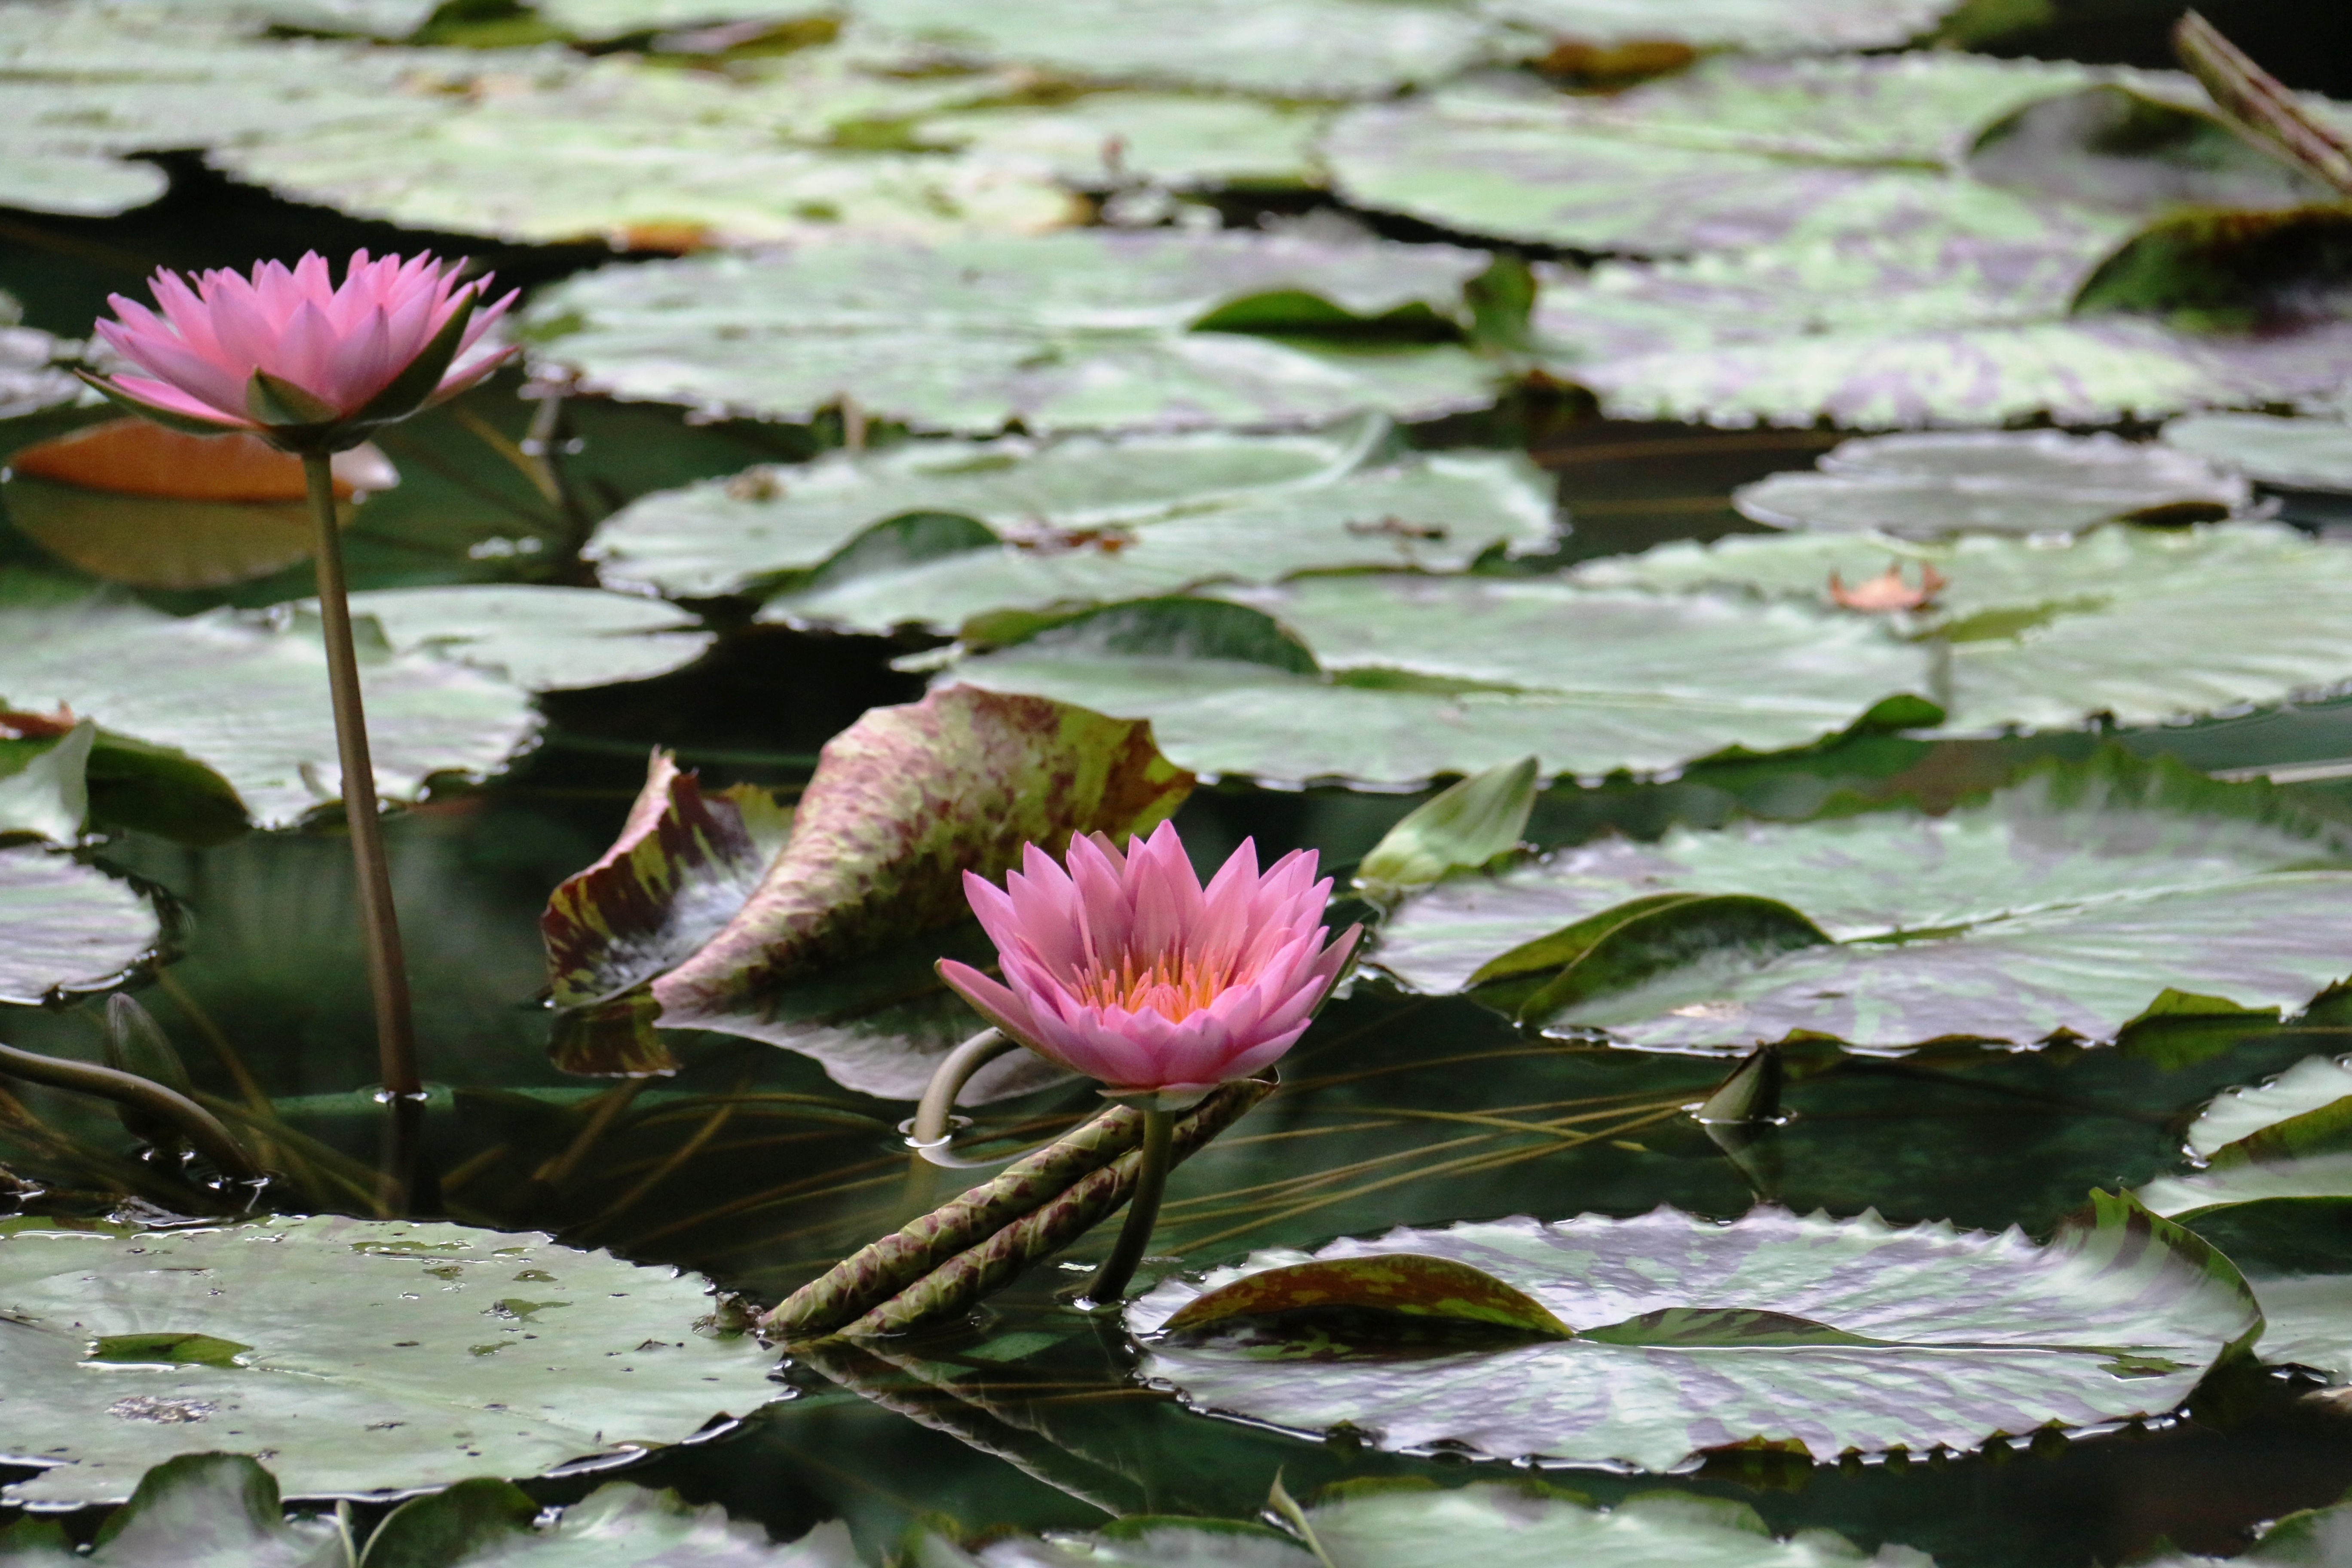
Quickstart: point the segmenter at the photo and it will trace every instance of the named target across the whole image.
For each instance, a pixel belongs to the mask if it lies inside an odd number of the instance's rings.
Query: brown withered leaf
[[[1941,589],[1948,585],[1948,580],[1930,563],[1922,563],[1920,583],[1915,587],[1905,580],[1899,563],[1890,565],[1885,573],[1846,587],[1838,573],[1832,572],[1828,586],[1829,597],[1841,607],[1872,613],[1916,610],[1928,605]]]
[[[1159,754],[1147,722],[1118,720],[1046,699],[954,686],[934,690],[919,703],[872,710],[826,744],[799,807],[791,841],[746,905],[696,954],[654,983],[664,1026],[706,1026],[766,1037],[785,985],[969,918],[962,872],[996,877],[1017,865],[1024,845],[1034,842],[1059,856],[1074,834],[1148,832],[1182,802],[1195,780]]]

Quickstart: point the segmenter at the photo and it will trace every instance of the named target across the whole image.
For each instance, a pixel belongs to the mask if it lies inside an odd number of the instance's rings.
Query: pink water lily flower
[[[1113,1094],[1181,1097],[1258,1072],[1296,1043],[1345,966],[1361,931],[1353,925],[1333,941],[1321,922],[1333,884],[1316,879],[1316,853],[1294,850],[1260,875],[1254,843],[1245,840],[1203,889],[1171,825],[1163,823],[1148,841],[1132,839],[1124,856],[1102,837],[1072,840],[1066,868],[1033,844],[1003,890],[968,872],[964,881],[971,907],[1000,950],[1003,984],[954,960],[940,963],[941,976],[1001,1029],[1046,1058],[1102,1081]]]
[[[162,423],[200,433],[243,429],[292,451],[333,451],[357,445],[375,427],[406,417],[480,381],[514,352],[481,341],[517,295],[484,305],[487,278],[460,283],[461,261],[440,261],[428,254],[375,258],[355,251],[340,288],[332,283],[327,261],[311,252],[290,268],[276,261],[258,263],[249,278],[226,268],[203,272],[191,280],[162,269],[150,281],[160,312],[117,294],[109,298],[119,320],[99,321],[95,331],[142,374],[84,377],[116,401]]]

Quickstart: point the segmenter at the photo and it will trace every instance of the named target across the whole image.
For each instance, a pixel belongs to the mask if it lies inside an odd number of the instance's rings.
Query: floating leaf
[[[670,605],[654,600],[584,588],[467,584],[428,588],[368,591],[349,597],[353,616],[373,617],[395,653],[427,652],[536,691],[586,689],[651,678],[689,664],[709,648],[715,636]]]
[[[1452,6],[1418,3],[1369,4],[1360,0],[1134,0],[1113,13],[1077,0],[1026,0],[1018,6],[976,7],[952,0],[862,0],[856,14],[862,25],[918,40],[970,61],[1018,61],[1091,80],[1171,83],[1217,88],[1295,99],[1375,96],[1454,74],[1487,53],[1491,33],[1477,18]]]
[[[1327,241],[1266,234],[1086,231],[1020,240],[974,240],[925,247],[843,243],[759,257],[718,256],[595,271],[557,286],[537,300],[524,327],[543,368],[579,374],[586,390],[769,418],[804,419],[844,398],[921,429],[992,433],[1017,417],[1031,432],[1094,427],[1322,424],[1370,406],[1408,418],[1484,405],[1492,399],[1491,371],[1464,348],[1426,341],[1467,324],[1462,288],[1487,264],[1483,255],[1449,247]],[[1250,331],[1187,330],[1246,300]]]
[[[651,68],[629,57],[543,64],[535,75],[506,75],[491,89],[428,100],[398,121],[244,140],[215,152],[213,161],[241,178],[302,199],[414,227],[478,234],[532,243],[602,239],[649,248],[829,240],[845,235],[929,239],[971,233],[1033,233],[1073,221],[1079,208],[1045,172],[1008,160],[961,156],[935,146],[887,150],[827,145],[835,125],[867,119],[888,123],[987,91],[986,81],[896,83],[828,50],[815,50],[752,79]]]
[[[2105,83],[2031,103],[1988,128],[1970,149],[1966,164],[1971,175],[1987,183],[2087,206],[2145,214],[2185,205],[2242,208],[2288,207],[2330,197],[2330,188],[2293,165],[2256,148],[2210,113],[2146,96],[2119,85]]]
[[[754,1342],[706,1339],[693,1325],[710,1310],[707,1286],[698,1279],[559,1246],[547,1238],[429,1223],[284,1218],[175,1233],[66,1228],[31,1220],[0,1221],[0,1284],[13,1323],[0,1348],[0,1444],[13,1463],[46,1467],[10,1490],[12,1500],[96,1501],[127,1497],[142,1469],[176,1453],[268,1450],[289,1490],[311,1496],[436,1486],[471,1474],[528,1475],[583,1456],[679,1439],[724,1410],[746,1414],[772,1395],[767,1356]],[[228,1363],[92,1367],[83,1360],[92,1339],[166,1330],[247,1345]],[[518,1276],[530,1279],[530,1304],[513,1300]]]
[[[2147,517],[2168,521],[2210,521],[2242,508],[2251,497],[2246,484],[2181,451],[2124,442],[2110,435],[2074,437],[2052,431],[1888,436],[1847,440],[1817,459],[1818,472],[1783,472],[1739,489],[1732,499],[1742,516],[1777,527],[1836,531],[1872,531],[1916,540],[1972,531],[2030,534],[2071,532],[2119,518]]]
[[[2185,1144],[2199,1160],[2210,1162],[2220,1151],[2274,1127],[2352,1097],[2352,1058],[2307,1058],[2263,1084],[2226,1089],[2208,1104],[2189,1129]]]
[[[1539,760],[1530,755],[1514,763],[1498,765],[1457,782],[1401,819],[1358,864],[1357,886],[1383,892],[1435,881],[1455,871],[1475,869],[1517,847],[1533,806],[1539,773]]]
[[[1748,1504],[1685,1491],[1642,1491],[1604,1510],[1575,1494],[1536,1485],[1482,1482],[1443,1489],[1417,1478],[1342,1483],[1297,1515],[1313,1535],[1316,1550],[1266,1527],[1215,1519],[1143,1518],[1122,1521],[1096,1536],[997,1539],[970,1554],[931,1536],[919,1542],[914,1568],[1423,1568],[1446,1562],[1475,1562],[1492,1568],[1550,1568],[1568,1563],[1622,1568],[1674,1563],[1679,1568],[1930,1568],[1925,1554],[1891,1543],[1868,1555],[1830,1531],[1811,1529],[1780,1541]]]
[[[1343,1423],[1391,1449],[1454,1443],[1496,1458],[1533,1455],[1666,1469],[1706,1449],[1750,1442],[1801,1446],[1819,1461],[1845,1452],[1975,1447],[1993,1437],[2170,1410],[2217,1358],[2252,1340],[2262,1321],[2237,1271],[2197,1237],[2125,1198],[2095,1194],[2095,1215],[2039,1247],[2015,1230],[2000,1235],[1758,1209],[1727,1226],[1664,1209],[1627,1221],[1591,1215],[1549,1225],[1524,1218],[1339,1241],[1313,1255],[1266,1251],[1192,1281],[1169,1279],[1129,1309],[1129,1328],[1148,1338],[1205,1291],[1297,1263],[1409,1253],[1462,1261],[1531,1296],[1580,1332],[1573,1339],[1478,1353],[1303,1362],[1271,1347],[1148,1342],[1140,1375],[1170,1381],[1193,1407],[1311,1432]],[[1591,1339],[1585,1328],[1639,1322],[1636,1343]]]
[[[2116,219],[2084,208],[2062,213],[1953,176],[1982,129],[2031,101],[2080,88],[2103,75],[2079,66],[1943,53],[1776,61],[1727,57],[1613,96],[1577,97],[1485,84],[1349,110],[1336,121],[1324,146],[1337,188],[1360,205],[1404,213],[1452,230],[1591,250],[1656,254],[1738,247],[1855,232],[1904,216],[2003,238],[2091,231],[2120,237]]]
[[[1522,1291],[1467,1264],[1448,1258],[1393,1253],[1296,1264],[1250,1274],[1195,1297],[1160,1324],[1161,1333],[1192,1336],[1245,1320],[1284,1320],[1338,1312],[1369,1313],[1506,1331],[1516,1335],[1565,1340],[1572,1331],[1544,1306]]]
[[[1928,31],[1948,6],[1946,0],[1690,0],[1664,11],[1622,0],[1485,0],[1482,10],[1549,35],[1603,46],[1675,41],[1703,50],[1738,50],[1759,54],[1809,53],[1888,47],[1905,43]]]
[[[2226,998],[2242,1008],[2297,1008],[2351,968],[2324,911],[2352,889],[2352,870],[2307,868],[2346,864],[2352,849],[2337,830],[2285,805],[2268,785],[2217,784],[2166,761],[2149,764],[2112,751],[2085,764],[2048,765],[1987,799],[1937,816],[1891,810],[1797,825],[1742,824],[1711,831],[1675,830],[1653,846],[1609,839],[1492,877],[1449,881],[1413,900],[1387,922],[1372,961],[1419,991],[1448,991],[1494,974],[1496,958],[1556,931],[1569,957],[1635,916],[1671,928],[1675,893],[1789,900],[1830,942],[1695,942],[1680,963],[1546,1011],[1554,1028],[1596,1028],[1650,1047],[1740,1047],[1801,1031],[1883,1050],[1954,1036],[2025,1045],[2062,1033],[2108,1039],[2171,986]],[[1538,948],[1519,968],[1542,969],[1559,957]]]
[[[1929,686],[1919,654],[1864,621],[1737,598],[1587,591],[1556,582],[1350,575],[1230,594],[1250,608],[1199,598],[1114,605],[952,668],[950,678],[1150,720],[1170,757],[1195,772],[1297,782],[1321,779],[1410,788],[1441,773],[1471,773],[1538,753],[1548,771],[1593,778],[1621,768],[1652,773],[1735,746],[1765,752],[1809,743],[1858,721],[1885,697]]]
[[[47,333],[17,325],[19,308],[15,299],[0,291],[0,419],[10,418],[75,400],[81,391],[80,384],[56,363],[62,345]]]
[[[182,753],[227,779],[257,826],[281,826],[337,796],[337,755],[322,647],[314,617],[282,613],[268,618],[223,610],[180,619],[133,605],[77,595],[20,574],[0,579],[0,693],[18,708],[61,703],[109,731]],[[537,728],[527,692],[446,659],[381,651],[362,666],[379,791],[394,799],[410,797],[435,773],[483,774],[498,769]]]
[[[201,437],[131,417],[87,426],[11,453],[8,481],[0,489],[10,520],[22,533],[75,567],[108,581],[154,588],[210,588],[265,576],[309,557],[314,542],[300,461],[243,432]],[[364,445],[333,458],[340,520],[349,528],[356,501],[399,480],[380,450]]]
[[[1106,91],[1052,107],[995,107],[932,115],[915,123],[909,133],[924,142],[947,146],[997,164],[1027,165],[1078,188],[1113,190],[1139,183],[1180,190],[1222,185],[1291,187],[1318,184],[1314,146],[1325,116],[1316,110],[1236,99]]]
[[[653,983],[667,1026],[719,1028],[809,1051],[826,1061],[820,1031],[795,1020],[787,990],[796,981],[842,982],[851,963],[969,918],[962,873],[994,877],[1017,865],[1025,844],[1059,855],[1074,834],[1147,832],[1181,804],[1193,781],[1154,750],[1150,727],[1041,700],[950,686],[913,705],[874,710],[827,743],[794,816],[791,839],[749,901],[700,951]],[[905,1068],[917,1093],[931,1064],[920,1060]]]
[[[1391,449],[1387,422],[1373,418],[1313,436],[1188,435],[910,444],[865,457],[833,455],[801,468],[772,468],[643,500],[601,526],[593,544],[606,580],[641,583],[682,596],[781,589],[762,618],[879,631],[913,624],[950,632],[987,611],[1056,611],[1231,579],[1267,583],[1298,571],[1402,567],[1459,571],[1488,549],[1543,549],[1554,533],[1549,484],[1521,458],[1483,454],[1405,457]]]
[[[2333,693],[2352,675],[2352,555],[2279,524],[2232,523],[2197,529],[2103,528],[2062,544],[1979,535],[1927,544],[1882,536],[1815,534],[1670,544],[1638,556],[1591,563],[1572,575],[1595,586],[1692,591],[1743,588],[1798,603],[1821,604],[1831,574],[1856,583],[1895,564],[1929,566],[1944,580],[1930,614],[1913,619],[1911,630],[1944,661],[1932,689],[1955,733],[1997,733],[2011,728],[2073,729],[2103,713],[2123,726],[2144,726],[2248,704],[2270,704]]]
[[[0,1003],[38,1004],[59,996],[110,989],[152,954],[163,936],[158,916],[149,899],[128,885],[68,856],[35,846],[0,848]]]
[[[1831,942],[1831,939],[1802,914],[1780,901],[1748,895],[1648,895],[1586,918],[1559,932],[1492,959],[1472,976],[1472,984],[1507,982],[1517,1016],[1538,1025],[1596,1005],[1607,1007],[1614,996],[1656,981],[1687,984],[1692,965],[1713,971],[1766,964],[1782,954]]]
[[[89,807],[87,768],[98,735],[95,725],[84,720],[10,772],[0,773],[0,837],[26,832],[68,847],[79,840]],[[17,748],[0,743],[0,768],[17,761],[5,754]]]
[[[2336,419],[2288,418],[2259,414],[2207,414],[2177,419],[2165,426],[2161,438],[2166,445],[2273,486],[2352,492],[2352,426]]]

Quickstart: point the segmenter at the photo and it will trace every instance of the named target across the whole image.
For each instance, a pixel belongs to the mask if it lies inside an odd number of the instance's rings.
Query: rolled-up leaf
[[[839,1331],[851,1338],[895,1333],[961,1310],[1008,1283],[1020,1271],[1068,1244],[1126,1202],[1135,1187],[1141,1163],[1140,1151],[1132,1151],[1077,1181],[1064,1193],[955,1256]],[[1171,1162],[1180,1163],[1257,1105],[1276,1086],[1259,1079],[1244,1079],[1221,1086],[1177,1121],[1171,1137]]]
[[[852,1256],[793,1294],[769,1315],[762,1327],[788,1337],[819,1336],[841,1328],[919,1279],[938,1264],[982,1241],[1015,1219],[1033,1211],[1140,1142],[1143,1112],[1119,1105],[1011,1165],[993,1178]]]

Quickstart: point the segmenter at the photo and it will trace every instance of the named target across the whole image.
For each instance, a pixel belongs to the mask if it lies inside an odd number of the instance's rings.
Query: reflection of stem
[[[388,1182],[404,1193],[415,1148],[412,1118],[397,1114],[399,1105],[417,1102],[422,1091],[402,947],[383,839],[349,608],[329,456],[313,452],[303,458],[316,538],[315,564],[342,778],[343,805],[352,847],[375,1017],[382,1087],[395,1112],[387,1127],[386,1152]]]
[[[1146,1251],[1157,1220],[1170,1167],[1174,1112],[1147,1108],[1140,1164],[1124,1226],[1110,1253],[1087,1288],[1087,1297],[1096,1303],[1119,1302]]]
[[[0,1044],[0,1073],[58,1089],[103,1098],[120,1105],[131,1107],[176,1129],[226,1173],[239,1179],[255,1179],[262,1173],[228,1129],[207,1110],[177,1091],[138,1075],[92,1064],[46,1057]]]

